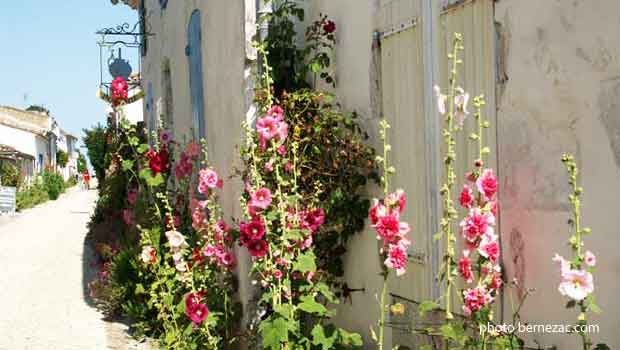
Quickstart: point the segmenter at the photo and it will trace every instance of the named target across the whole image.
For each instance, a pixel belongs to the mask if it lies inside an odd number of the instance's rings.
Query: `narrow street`
[[[12,218],[0,220],[0,311],[0,350],[72,350],[125,349],[132,348],[123,343],[125,337],[120,325],[104,321],[102,315],[88,304],[85,277],[88,273],[88,264],[85,260],[84,245],[87,224],[97,197],[97,191],[82,191],[75,187],[55,201],[51,201]]]

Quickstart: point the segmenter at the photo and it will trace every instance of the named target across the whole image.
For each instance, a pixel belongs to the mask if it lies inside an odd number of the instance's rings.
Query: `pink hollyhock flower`
[[[274,168],[273,169],[273,164],[275,161],[276,160],[272,158],[266,163],[265,163],[264,167],[264,171],[267,173],[269,173],[273,172]]]
[[[596,256],[590,251],[586,251],[584,257],[584,261],[587,266],[594,267],[596,264]]]
[[[491,302],[492,298],[484,287],[480,286],[475,288],[463,291],[464,298],[464,302],[463,309],[466,315],[469,316],[474,312],[479,310],[490,302]]]
[[[157,260],[157,253],[155,249],[151,246],[145,246],[142,251],[140,256],[143,263],[147,264],[151,264],[156,262]]]
[[[179,232],[177,231],[169,231],[165,233],[165,234],[172,249],[174,250],[178,250],[186,248],[189,246],[185,240],[184,236]]]
[[[127,198],[129,204],[134,206],[137,200],[138,192],[136,189],[132,189],[128,191]]]
[[[203,255],[206,257],[212,257],[216,255],[216,247],[211,244],[207,244],[204,249],[203,251]]]
[[[278,139],[282,142],[285,141],[288,135],[288,131],[289,127],[287,123],[283,121],[282,121],[278,123],[277,134]]]
[[[286,153],[286,149],[285,145],[280,145],[277,150],[278,154],[281,154],[279,155],[284,156]]]
[[[375,228],[378,234],[376,239],[384,239],[386,243],[392,243],[398,240],[410,231],[409,225],[405,222],[399,222],[398,213],[393,213],[388,215],[383,216],[378,219],[377,223],[371,227]]]
[[[230,252],[224,249],[218,249],[216,253],[216,257],[217,263],[221,266],[228,268],[232,268],[235,266],[236,262],[235,256]]]
[[[244,234],[244,239],[248,241],[252,241],[259,240],[263,238],[265,234],[265,227],[261,219],[255,219],[247,223],[243,223],[245,222],[240,223],[240,231],[243,236]]]
[[[307,249],[311,247],[313,243],[313,239],[312,235],[309,235],[305,237],[301,244],[301,249],[303,250]]]
[[[487,200],[491,200],[493,196],[497,190],[497,180],[494,174],[492,169],[484,169],[480,177],[476,180],[476,184],[479,192],[483,194]]]
[[[199,174],[199,192],[203,194],[207,193],[209,189],[213,189],[217,188],[220,183],[220,180],[217,174],[214,170],[209,168],[210,169],[202,169]]]
[[[497,239],[497,235],[489,232],[483,236],[478,249],[479,254],[484,257],[489,259],[492,263],[496,262],[499,256],[500,252],[499,244]]]
[[[397,191],[389,195],[388,196],[386,200],[387,205],[391,207],[397,204],[399,213],[402,213],[405,208],[406,204],[406,196],[404,190],[400,189],[397,190]]]
[[[202,299],[202,296],[198,296],[195,294],[191,293],[186,296],[186,302],[185,300],[186,308],[186,313],[189,318],[195,325],[200,325],[207,317],[209,312],[207,306],[201,303]]]
[[[369,216],[371,220],[372,225],[376,225],[380,217],[387,215],[387,208],[376,199],[375,198],[369,212]]]
[[[473,273],[472,269],[471,260],[467,257],[462,257],[460,260],[458,265],[459,271],[461,275],[466,282],[467,283],[472,283],[473,281]]]
[[[284,112],[283,108],[282,107],[277,105],[274,105],[268,110],[267,115],[271,116],[277,119],[277,120],[281,120],[283,118]]]
[[[247,244],[247,248],[251,256],[257,258],[261,258],[267,255],[269,251],[269,246],[267,242],[263,240],[254,240],[256,241],[251,241]]]
[[[466,184],[465,184],[459,198],[460,202],[460,205],[464,208],[470,209],[474,203],[473,190]]]
[[[561,294],[577,301],[581,301],[594,291],[593,279],[592,274],[584,270],[570,270],[563,274],[563,279],[558,289]]]
[[[486,233],[489,229],[489,225],[493,225],[495,223],[495,219],[493,215],[489,213],[484,213],[478,208],[472,208],[467,217],[461,221],[460,226],[462,230],[462,234],[465,239],[470,242],[473,243],[480,237]]]
[[[280,123],[278,119],[268,115],[259,119],[256,123],[256,129],[259,135],[261,148],[263,151],[266,147],[266,141],[270,140],[275,137],[278,133],[279,129],[279,125]]]
[[[160,133],[159,138],[161,143],[166,145],[170,143],[172,140],[172,134],[170,131],[166,130],[162,130]]]
[[[186,145],[186,152],[189,157],[193,159],[198,159],[201,153],[201,148],[200,144],[194,141],[191,142]]]
[[[388,268],[395,269],[397,276],[401,276],[406,273],[406,268],[408,257],[406,249],[403,245],[396,244],[391,246],[390,244],[387,258],[384,263]]]
[[[257,190],[252,194],[249,205],[254,207],[259,208],[264,210],[268,208],[272,201],[272,196],[270,190],[264,187]]]
[[[277,269],[273,271],[273,274],[274,278],[278,279],[279,281],[283,276],[283,275],[282,271],[281,271]]]
[[[288,266],[289,262],[287,259],[283,258],[277,258],[276,260],[276,264],[284,267]]]

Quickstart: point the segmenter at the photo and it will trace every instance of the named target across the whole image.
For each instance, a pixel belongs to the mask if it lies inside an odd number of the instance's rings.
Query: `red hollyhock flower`
[[[334,21],[328,20],[323,26],[323,31],[324,29],[325,33],[330,34],[334,33],[336,30],[336,25]]]
[[[119,103],[128,99],[128,85],[124,78],[120,77],[116,77],[113,81],[111,85],[111,96],[113,105],[118,105]]]
[[[263,240],[254,240],[256,241],[251,241],[247,244],[247,248],[251,256],[257,258],[261,258],[267,255],[267,254],[269,250],[269,246],[267,242]]]
[[[249,223],[242,222],[240,225],[240,231],[246,241],[252,241],[261,240],[265,234],[265,227],[261,219],[258,218],[253,220]]]
[[[158,153],[152,149],[145,155],[149,158],[149,166],[154,176],[162,172],[168,172],[169,154],[167,148],[162,148]]]
[[[188,293],[185,299],[186,313],[192,322],[197,325],[201,324],[207,317],[209,312],[207,306],[203,304],[201,304],[203,297],[202,293],[198,292],[199,293]]]

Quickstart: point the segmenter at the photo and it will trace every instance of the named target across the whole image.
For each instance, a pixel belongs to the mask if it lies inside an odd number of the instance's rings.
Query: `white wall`
[[[41,136],[25,131],[0,124],[0,142],[15,148],[19,151],[33,156],[35,157],[36,171],[40,171],[45,165],[45,163],[50,161],[48,152],[49,148],[47,140]],[[43,164],[39,164],[39,154],[43,155],[44,160]]]

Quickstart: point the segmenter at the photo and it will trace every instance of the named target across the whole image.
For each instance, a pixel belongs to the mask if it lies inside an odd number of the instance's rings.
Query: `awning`
[[[10,146],[6,145],[0,144],[0,159],[19,160],[27,159],[32,160],[36,159],[35,158],[34,156],[21,152]]]

